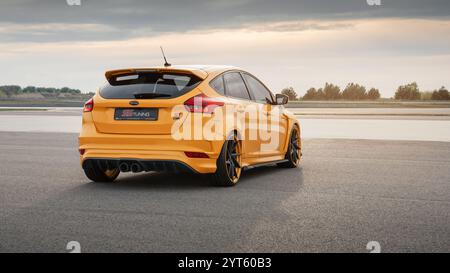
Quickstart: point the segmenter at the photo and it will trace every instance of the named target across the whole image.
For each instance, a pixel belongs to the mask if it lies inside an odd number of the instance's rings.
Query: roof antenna
[[[164,51],[161,45],[160,47],[165,63],[164,62],[164,67],[170,67],[171,65],[171,64],[167,62],[166,55],[165,57]]]

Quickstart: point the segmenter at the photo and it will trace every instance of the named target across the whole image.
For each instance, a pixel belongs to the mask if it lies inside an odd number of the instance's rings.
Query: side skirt
[[[269,162],[260,163],[248,166],[246,166],[242,169],[244,170],[247,170],[259,167],[271,165],[279,163],[282,163],[288,161],[288,159],[281,159],[283,160],[267,161]]]

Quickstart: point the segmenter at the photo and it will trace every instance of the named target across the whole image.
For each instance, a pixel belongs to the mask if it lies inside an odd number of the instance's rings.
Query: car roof
[[[223,72],[229,70],[235,70],[235,69],[239,70],[240,68],[234,66],[222,65],[173,65],[175,66],[171,66],[171,67],[179,69],[192,70],[200,70],[204,71],[208,73],[217,72]]]
[[[234,66],[224,65],[172,65],[168,67],[160,66],[162,67],[153,67],[151,68],[157,69],[168,70],[172,69],[177,70],[181,70],[195,72],[201,72],[209,74],[219,74],[226,71],[233,70],[243,70],[239,68]]]

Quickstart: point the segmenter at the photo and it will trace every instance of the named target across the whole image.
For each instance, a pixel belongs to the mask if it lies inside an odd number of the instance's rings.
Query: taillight
[[[218,99],[208,97],[202,94],[200,94],[189,99],[184,103],[185,107],[189,112],[196,113],[213,113],[215,108],[219,107],[224,105],[224,102]]]
[[[94,107],[94,103],[93,98],[89,99],[84,105],[83,112],[92,112]]]
[[[85,149],[79,149],[79,151],[80,155],[84,155],[85,151]]]

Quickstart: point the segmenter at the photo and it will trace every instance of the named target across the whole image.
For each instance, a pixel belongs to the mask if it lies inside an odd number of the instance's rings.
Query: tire
[[[90,162],[83,168],[85,173],[85,174],[91,181],[96,182],[102,183],[113,182],[118,176],[120,172],[118,168],[113,169],[109,170],[104,168],[98,164],[94,162]]]
[[[217,186],[228,187],[233,186],[237,184],[240,178],[242,172],[241,163],[241,153],[242,149],[241,146],[241,142],[235,133],[232,138],[225,141],[218,159],[216,165],[217,163],[217,168],[216,172],[212,175],[211,179],[213,184]]]
[[[285,168],[295,168],[299,165],[302,153],[301,152],[301,141],[299,128],[295,125],[291,132],[289,140],[289,144],[287,152],[285,156],[286,161],[281,163],[276,164],[280,167]]]

